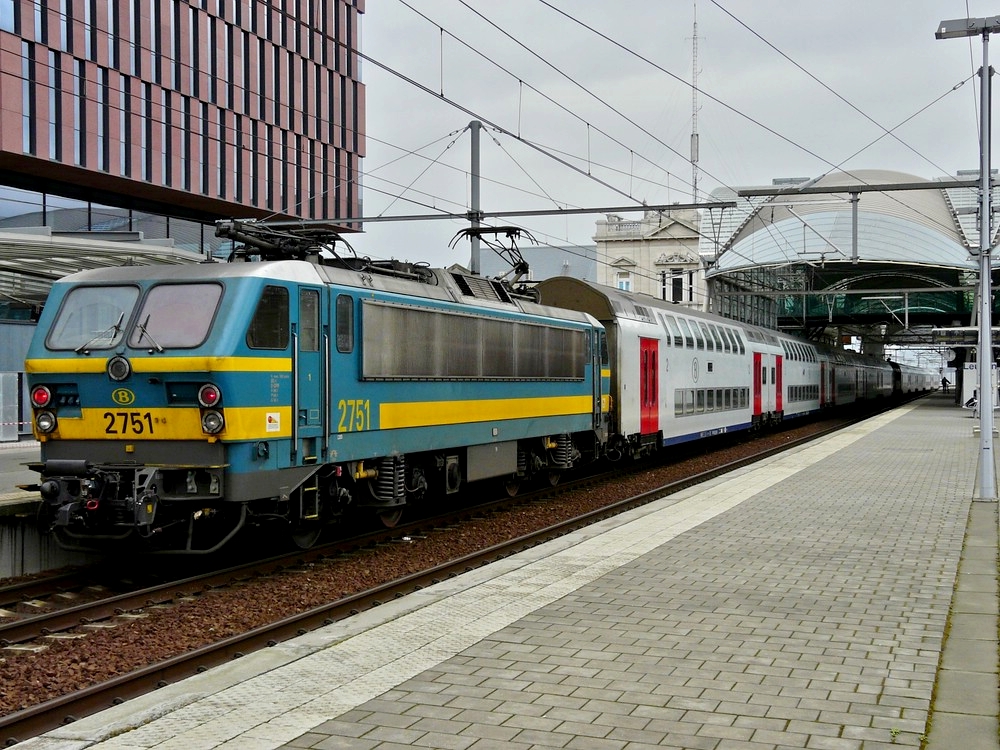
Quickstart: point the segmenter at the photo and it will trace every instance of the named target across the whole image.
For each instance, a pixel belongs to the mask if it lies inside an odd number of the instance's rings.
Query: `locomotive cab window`
[[[347,295],[339,295],[336,300],[336,343],[337,351],[341,353],[352,353],[354,346],[353,299]]]
[[[286,288],[274,286],[266,286],[258,303],[246,337],[249,348],[282,350],[286,349],[289,341],[289,294]]]
[[[208,335],[222,294],[222,286],[215,283],[193,283],[189,284],[160,284],[150,289],[144,299],[129,339],[129,346],[137,348],[193,348],[204,342]]]
[[[79,349],[106,349],[116,346],[123,338],[126,324],[130,319],[139,295],[139,287],[129,286],[104,286],[76,287],[67,294],[58,313],[46,342],[47,347],[54,350]]]
[[[299,293],[299,346],[302,351],[319,351],[319,291],[312,289],[301,289]]]

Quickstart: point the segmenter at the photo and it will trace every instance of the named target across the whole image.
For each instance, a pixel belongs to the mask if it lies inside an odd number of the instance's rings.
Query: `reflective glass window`
[[[136,348],[191,348],[200,345],[207,338],[222,295],[222,286],[216,283],[193,283],[189,284],[161,284],[150,289],[144,299],[129,338],[129,345]]]
[[[122,340],[126,323],[130,318],[139,295],[139,287],[129,286],[96,286],[76,287],[67,294],[52,324],[46,343],[48,348],[58,350],[71,349],[76,350],[107,349],[115,346]]]
[[[289,335],[289,297],[287,288],[273,286],[267,286],[259,300],[247,334],[247,343],[249,347],[257,349],[271,349],[282,350],[288,347]]]

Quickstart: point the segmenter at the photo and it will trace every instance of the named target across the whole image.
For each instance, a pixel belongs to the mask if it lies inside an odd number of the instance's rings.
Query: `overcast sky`
[[[483,120],[481,207],[487,212],[691,202],[692,44],[695,3],[688,0],[379,0],[368,2],[361,22],[362,78],[367,94],[367,149],[363,195],[364,217],[464,213],[470,205],[470,120]],[[940,20],[996,15],[1000,6],[976,0],[839,0],[835,2],[794,2],[790,0],[697,0],[699,198],[720,186],[766,185],[781,177],[815,177],[837,169],[888,169],[929,179],[979,167],[979,86],[976,74],[982,62],[983,38],[936,40],[934,34]],[[360,254],[444,264],[469,262],[469,242],[447,248],[463,220],[369,223],[364,234],[349,238]],[[497,219],[498,224],[517,224],[531,231],[540,245],[591,245],[599,213],[580,217]],[[1000,35],[995,36],[990,58],[1000,68]]]

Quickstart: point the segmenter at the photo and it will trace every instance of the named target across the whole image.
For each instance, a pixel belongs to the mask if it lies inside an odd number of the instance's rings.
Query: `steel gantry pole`
[[[471,172],[470,176],[471,202],[469,215],[471,228],[476,229],[481,225],[480,186],[481,175],[480,152],[480,134],[483,125],[479,120],[470,122],[469,126],[471,135]],[[472,275],[477,276],[481,274],[480,237],[474,231],[471,235],[470,271]]]
[[[979,372],[978,403],[980,422],[980,470],[979,497],[986,500],[996,500],[996,476],[993,449],[994,404],[996,399],[993,386],[991,263],[991,192],[990,157],[991,141],[990,95],[991,77],[988,55],[990,34],[1000,31],[1000,16],[986,18],[946,20],[941,22],[935,35],[939,39],[967,37],[981,35],[983,40],[983,64],[980,70],[981,84],[981,97],[979,217],[979,273],[980,277],[978,315],[979,328],[977,366]]]

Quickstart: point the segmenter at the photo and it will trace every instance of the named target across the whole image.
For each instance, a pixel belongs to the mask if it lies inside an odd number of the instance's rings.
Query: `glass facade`
[[[364,11],[364,0],[85,0],[44,0],[30,4],[0,0],[0,35],[14,35],[22,59],[5,61],[0,71],[4,128],[0,148],[14,178],[2,180],[37,196],[16,199],[51,206],[55,195],[91,201],[98,190],[100,203],[131,212],[139,210],[206,222],[238,215],[327,219],[359,215],[358,174],[364,151],[364,92],[357,57],[359,17]]]

